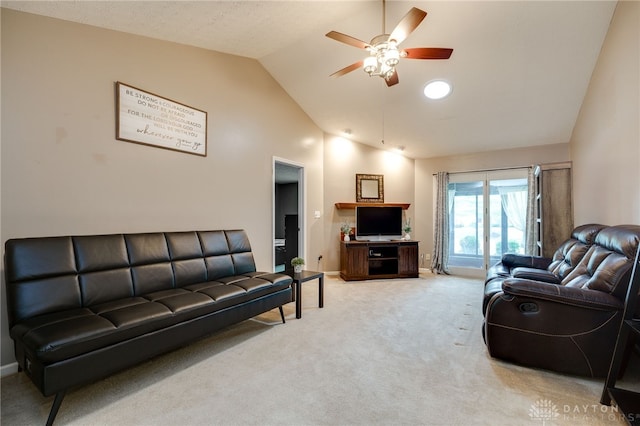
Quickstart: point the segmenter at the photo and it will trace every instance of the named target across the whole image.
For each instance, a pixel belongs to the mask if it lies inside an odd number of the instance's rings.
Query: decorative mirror
[[[356,202],[384,203],[384,192],[383,175],[356,174]]]

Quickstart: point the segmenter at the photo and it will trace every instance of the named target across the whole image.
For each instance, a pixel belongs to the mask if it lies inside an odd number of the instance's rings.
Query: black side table
[[[319,308],[323,308],[324,279],[324,273],[316,271],[308,271],[304,270],[299,273],[293,273],[292,275],[295,286],[296,317],[297,319],[301,319],[302,303],[302,283],[308,281],[318,279],[319,285]]]

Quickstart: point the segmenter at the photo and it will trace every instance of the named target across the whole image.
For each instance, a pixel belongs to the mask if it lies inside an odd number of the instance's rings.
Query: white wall
[[[640,3],[633,1],[620,1],[617,6],[597,63],[575,127],[570,142],[573,165],[575,222],[580,223],[594,222],[613,225],[627,223],[640,224]]]
[[[272,156],[289,159],[306,167],[306,225],[307,257],[317,257],[322,250],[324,235],[312,213],[323,208],[323,133],[255,60],[3,9],[2,14],[2,75],[1,240],[18,237],[77,234],[243,228],[248,232],[259,270],[272,270]],[[208,156],[203,157],[115,140],[115,81],[120,81],[208,112]],[[1,305],[1,365],[13,362],[13,345],[8,333],[4,300]]]

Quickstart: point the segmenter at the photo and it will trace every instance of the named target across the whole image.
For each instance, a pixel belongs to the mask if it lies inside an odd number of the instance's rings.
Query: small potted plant
[[[411,218],[407,219],[403,226],[403,230],[405,234],[404,239],[406,240],[410,240],[411,238],[410,233],[412,230],[412,228],[410,223],[410,219]]]
[[[302,272],[302,269],[305,263],[304,259],[300,257],[294,257],[291,261],[291,265],[292,265],[294,269],[294,273],[298,273]]]
[[[346,222],[341,225],[341,231],[343,234],[344,235],[343,240],[346,241],[350,241],[351,225],[348,223]]]

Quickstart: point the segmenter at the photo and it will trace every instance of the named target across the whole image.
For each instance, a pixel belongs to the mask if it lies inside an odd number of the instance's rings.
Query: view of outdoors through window
[[[450,235],[450,244],[449,265],[476,268],[483,268],[485,264],[491,265],[501,259],[502,254],[507,252],[523,254],[525,249],[525,237],[527,202],[527,178],[510,179],[449,183]],[[488,190],[485,195],[485,186],[488,182]],[[488,209],[483,208],[487,205]]]

